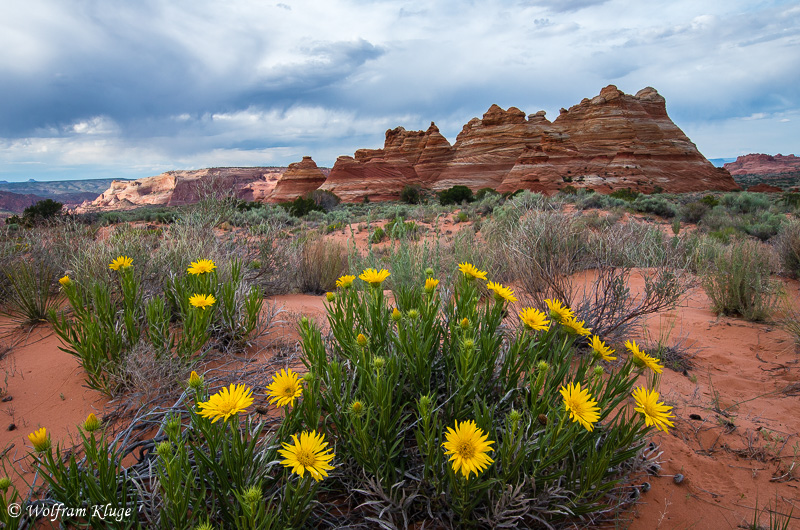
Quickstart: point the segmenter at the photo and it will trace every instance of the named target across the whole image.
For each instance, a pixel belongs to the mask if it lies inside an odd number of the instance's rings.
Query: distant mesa
[[[505,110],[493,104],[482,117],[468,121],[452,146],[432,121],[426,131],[409,131],[400,126],[386,131],[383,149],[358,149],[353,156],[339,156],[332,169],[321,168],[308,156],[286,168],[215,168],[193,171],[171,171],[157,176],[126,182],[116,181],[100,197],[81,206],[79,212],[151,204],[178,205],[192,203],[214,186],[247,201],[282,202],[318,189],[327,190],[350,202],[399,199],[404,186],[413,185],[436,191],[464,184],[475,191],[487,187],[502,192],[524,189],[551,194],[567,186],[592,189],[604,193],[626,188],[642,192],[662,191],[675,193],[713,190],[728,191],[740,189],[727,170],[711,164],[667,115],[665,99],[650,86],[630,96],[609,84],[598,95],[564,110],[551,123],[543,110],[527,115],[515,106]]]
[[[764,182],[748,187],[747,190],[748,192],[769,193],[779,193],[783,191],[782,188],[765,183]]]
[[[749,155],[740,156],[733,162],[724,164],[724,168],[730,172],[733,176],[748,175],[771,175],[783,173],[789,173],[800,172],[800,158],[792,154],[788,155],[748,154]]]

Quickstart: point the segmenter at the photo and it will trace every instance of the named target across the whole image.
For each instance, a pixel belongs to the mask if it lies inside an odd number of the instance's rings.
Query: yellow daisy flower
[[[391,275],[386,269],[382,269],[379,271],[369,268],[362,272],[359,278],[374,287],[378,286],[385,280]]]
[[[562,326],[564,326],[568,332],[574,334],[583,336],[587,336],[591,334],[591,330],[585,327],[585,321],[578,321],[574,318],[570,318],[561,322]]]
[[[211,419],[213,423],[220,419],[226,421],[230,417],[244,411],[248,407],[253,403],[252,389],[243,384],[236,385],[232,384],[227,388],[223,388],[218,392],[210,397],[208,401],[199,403],[200,413],[201,416]]]
[[[526,327],[535,331],[545,331],[549,328],[550,322],[544,312],[542,312],[533,308],[525,308],[519,313],[519,317]]]
[[[327,471],[334,469],[329,463],[335,456],[329,449],[325,449],[328,444],[324,440],[324,435],[311,432],[304,431],[298,435],[292,435],[293,445],[282,443],[283,449],[278,451],[285,459],[280,463],[291,470],[302,478],[306,470],[317,482],[328,476]]]
[[[282,369],[280,372],[273,375],[273,379],[271,384],[267,386],[268,396],[272,399],[268,402],[275,403],[279,408],[288,405],[293,406],[295,398],[301,397],[303,389],[299,379],[298,374],[289,369],[288,370]]]
[[[355,279],[355,275],[344,275],[338,278],[336,282],[336,286],[342,288],[349,288],[352,284]]]
[[[39,429],[28,435],[29,440],[33,446],[35,451],[41,454],[51,448],[51,442],[49,434],[47,432],[46,428],[43,427]]]
[[[211,306],[217,301],[212,294],[205,295],[199,294],[195,294],[190,297],[189,302],[193,307],[197,307],[203,309]]]
[[[487,272],[479,270],[473,265],[467,262],[459,264],[458,268],[466,276],[482,280],[487,280]]]
[[[606,345],[596,334],[592,336],[591,346],[594,352],[596,357],[608,362],[617,359],[617,357],[610,355],[616,352]]]
[[[431,293],[435,290],[438,285],[439,281],[438,279],[428,278],[427,278],[425,282],[425,284],[424,288],[427,293]]]
[[[487,441],[488,435],[478,428],[473,420],[465,421],[460,423],[456,420],[454,429],[447,427],[446,440],[442,445],[445,449],[445,455],[452,455],[449,459],[452,463],[453,472],[460,472],[468,479],[470,474],[474,472],[476,476],[494,462],[486,453],[490,450],[495,441]]]
[[[549,316],[555,321],[559,323],[570,319],[574,319],[574,315],[572,310],[562,304],[562,302],[556,299],[546,299],[545,302],[549,309]]]
[[[206,259],[201,259],[195,262],[191,262],[191,264],[187,271],[190,274],[197,275],[211,272],[217,267],[212,260]]]
[[[71,285],[72,282],[68,275],[66,275],[59,279],[59,283],[63,286],[66,286]]]
[[[132,266],[132,258],[125,256],[120,256],[115,259],[109,264],[109,268],[116,271],[128,268]]]
[[[663,403],[658,402],[659,397],[659,393],[655,391],[650,391],[643,387],[636,387],[632,393],[637,405],[634,410],[643,414],[645,418],[645,422],[646,426],[654,426],[659,430],[667,431],[667,426],[672,427],[675,425],[669,420],[675,416],[669,413],[673,409]]]
[[[630,340],[625,343],[626,348],[634,355],[634,362],[637,366],[650,368],[652,370],[656,373],[662,373],[663,369],[656,358],[649,355],[645,352],[641,351],[635,341],[630,341]]]
[[[493,291],[495,300],[499,302],[503,300],[512,303],[517,301],[513,290],[498,283],[490,282],[486,285],[488,289]]]
[[[592,400],[588,390],[581,390],[580,383],[570,383],[567,387],[561,386],[560,392],[563,398],[565,409],[570,414],[570,418],[574,422],[578,422],[589,431],[593,431],[593,424],[599,420],[599,408],[596,401]]]

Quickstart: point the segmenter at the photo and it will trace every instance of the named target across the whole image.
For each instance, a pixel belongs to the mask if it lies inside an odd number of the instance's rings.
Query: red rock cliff
[[[130,209],[146,205],[156,205],[177,206],[197,202],[201,195],[210,194],[224,197],[232,195],[240,199],[250,201],[263,201],[274,189],[279,179],[287,168],[279,167],[250,167],[248,168],[216,168],[182,171],[170,171],[156,176],[130,181],[114,181],[108,189],[92,202],[85,202],[75,210],[79,213],[93,211]]]
[[[755,175],[768,174],[792,173],[800,171],[800,158],[792,154],[788,155],[784,155],[778,154],[774,156],[766,154],[750,154],[743,156],[739,156],[736,161],[724,164],[724,168],[734,175],[757,174]]]

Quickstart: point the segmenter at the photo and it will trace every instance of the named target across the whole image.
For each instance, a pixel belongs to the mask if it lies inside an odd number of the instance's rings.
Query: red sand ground
[[[800,381],[797,351],[790,335],[774,325],[753,323],[714,315],[701,288],[693,288],[679,308],[648,320],[649,339],[640,336],[639,344],[651,344],[670,329],[669,345],[683,336],[696,366],[685,375],[665,368],[661,385],[662,399],[675,408],[675,427],[652,438],[662,452],[659,475],[636,478],[635,485],[648,480],[652,488],[641,495],[634,508],[620,518],[617,526],[635,530],[696,528],[707,529],[730,529],[752,521],[757,503],[760,510],[769,504],[785,514],[794,509],[793,528],[800,527]],[[28,336],[3,334],[0,345],[19,340],[0,362],[0,368],[7,375],[6,394],[14,399],[0,404],[6,419],[0,426],[0,447],[10,447],[8,455],[25,461],[27,434],[41,426],[48,427],[54,441],[66,441],[89,412],[101,413],[108,401],[98,393],[85,388],[81,370],[75,358],[58,350],[59,342],[47,326],[41,326]],[[291,295],[274,298],[290,315],[307,314],[324,319],[323,296]],[[797,283],[787,285],[790,301],[800,302]],[[297,339],[289,324],[282,325],[287,340]],[[632,290],[641,289],[641,280],[632,280]],[[686,478],[678,485],[673,478],[679,472]],[[768,514],[762,513],[761,524],[769,524]],[[5,430],[13,422],[16,430]]]

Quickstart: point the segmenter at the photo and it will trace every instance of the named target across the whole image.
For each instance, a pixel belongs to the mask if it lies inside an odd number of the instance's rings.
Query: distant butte
[[[502,192],[524,189],[551,194],[567,186],[592,189],[605,194],[625,188],[643,192],[663,191],[676,193],[711,190],[728,191],[740,189],[726,169],[714,167],[667,115],[665,99],[650,87],[628,96],[610,84],[596,96],[564,110],[551,123],[542,111],[527,115],[515,106],[505,110],[493,104],[482,117],[468,121],[452,146],[433,122],[426,131],[407,131],[403,127],[387,130],[383,149],[358,149],[353,156],[340,156],[332,169],[319,168],[309,156],[287,168],[216,168],[194,171],[174,171],[130,182],[116,182],[93,203],[85,203],[78,211],[125,208],[148,204],[180,205],[195,201],[204,188],[214,185],[246,201],[283,202],[319,188],[333,192],[345,201],[396,200],[405,186],[412,185],[437,191],[461,184],[476,190],[489,187]],[[772,160],[790,158],[779,155]]]

